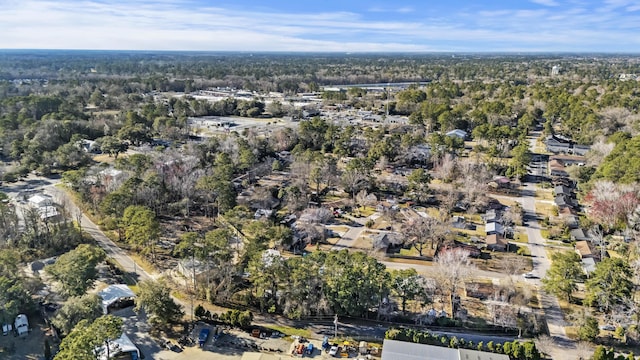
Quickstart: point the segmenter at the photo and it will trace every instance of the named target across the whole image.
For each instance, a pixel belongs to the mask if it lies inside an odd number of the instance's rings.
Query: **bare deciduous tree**
[[[548,356],[550,356],[551,353],[554,347],[556,346],[555,341],[553,338],[545,334],[543,334],[536,338],[534,341],[537,348],[540,352]]]
[[[576,344],[576,348],[575,353],[578,359],[579,360],[586,360],[590,358],[594,351],[592,346],[589,342],[583,341],[581,341]]]
[[[436,178],[444,182],[449,182],[456,178],[457,163],[457,159],[451,154],[447,154],[449,153],[443,155],[439,162],[437,164],[434,169],[434,174]]]
[[[404,233],[412,246],[419,252],[420,256],[423,256],[423,252],[429,243],[432,249],[436,248],[444,240],[446,233],[446,228],[443,223],[434,218],[428,217],[421,217],[419,218],[413,218],[404,223],[403,226]]]
[[[611,152],[615,146],[615,144],[606,142],[605,138],[599,138],[591,147],[589,152],[586,154],[587,164],[591,166],[599,166],[603,161]]]
[[[444,292],[448,294],[450,306],[452,310],[452,317],[455,318],[455,314],[453,302],[459,288],[464,285],[465,280],[471,275],[473,269],[469,258],[470,254],[468,250],[456,248],[441,252],[436,259],[436,264],[434,268],[434,272],[436,279]]]

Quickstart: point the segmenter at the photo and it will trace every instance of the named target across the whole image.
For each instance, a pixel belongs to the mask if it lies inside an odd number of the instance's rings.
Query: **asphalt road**
[[[107,256],[112,258],[119,263],[123,270],[137,276],[137,281],[141,281],[155,278],[148,273],[134,262],[132,258],[128,256],[124,250],[120,248],[103,233],[96,224],[83,213],[81,219],[81,224],[82,230],[91,235],[100,247],[106,252]],[[71,214],[76,214],[81,212],[66,192],[54,186],[48,186],[44,188],[44,192],[52,196],[58,204],[65,204]]]

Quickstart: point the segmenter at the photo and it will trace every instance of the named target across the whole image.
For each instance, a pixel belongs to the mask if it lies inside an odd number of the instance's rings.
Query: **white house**
[[[466,131],[460,129],[456,129],[446,133],[446,136],[455,137],[457,137],[464,140],[466,139],[468,135]]]

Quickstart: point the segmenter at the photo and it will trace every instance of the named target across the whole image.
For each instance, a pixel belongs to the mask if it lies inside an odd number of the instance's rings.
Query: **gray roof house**
[[[546,146],[546,150],[549,152],[556,153],[565,153],[569,152],[569,149],[571,145],[571,143],[558,138],[553,136],[549,136],[545,141]]]
[[[485,231],[487,235],[493,235],[495,234],[504,235],[504,228],[500,223],[494,222],[488,222],[485,226]]]
[[[583,156],[589,151],[590,151],[590,146],[588,145],[584,145],[574,144],[572,150],[573,150],[573,154]]]
[[[577,241],[590,240],[590,237],[585,233],[583,229],[579,228],[578,228],[570,231],[571,239]]]
[[[559,185],[554,188],[554,195],[559,196],[557,195],[573,196],[572,189],[566,186],[562,185]]]
[[[382,348],[382,360],[510,360],[508,355],[462,349],[455,349],[444,347],[391,340],[385,339]]]
[[[455,129],[446,133],[446,136],[455,137],[457,137],[464,140],[467,138],[468,134],[466,131],[459,129]]]
[[[572,208],[576,206],[575,201],[569,197],[565,195],[559,195],[555,197],[554,201],[556,205],[560,208]]]

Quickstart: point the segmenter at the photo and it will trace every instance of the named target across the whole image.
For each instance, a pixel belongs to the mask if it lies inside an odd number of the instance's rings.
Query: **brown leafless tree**
[[[452,310],[452,317],[455,318],[455,314],[453,302],[459,288],[462,287],[473,271],[473,267],[470,261],[468,250],[456,248],[439,253],[434,268],[434,274],[437,281],[442,288],[443,292],[447,294],[449,299],[449,303]]]

